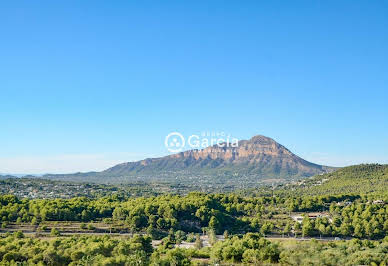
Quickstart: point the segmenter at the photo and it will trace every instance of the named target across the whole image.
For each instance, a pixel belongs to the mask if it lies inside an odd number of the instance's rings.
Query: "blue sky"
[[[209,131],[222,131],[244,140],[256,134],[262,134],[273,138],[301,157],[317,163],[340,166],[364,162],[388,163],[388,1],[117,1],[16,1],[3,2],[0,12],[0,172],[23,173],[62,173],[104,169],[117,163],[168,154],[164,146],[164,137],[174,130],[186,135]]]

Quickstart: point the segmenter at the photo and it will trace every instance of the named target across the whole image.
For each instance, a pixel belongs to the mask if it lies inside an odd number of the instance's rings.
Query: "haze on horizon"
[[[237,2],[206,1],[182,2],[177,1],[159,2],[132,1],[127,3],[98,2],[92,1],[35,3],[27,1],[3,3],[0,15],[2,41],[0,45],[0,102],[0,173],[67,173],[103,170],[118,163],[168,155],[164,145],[164,137],[175,130],[187,135],[208,131],[224,131],[240,139],[248,139],[259,133],[272,138],[306,160],[323,165],[340,166],[362,163],[388,163],[388,104],[388,15],[388,3],[384,1],[365,2],[359,1],[327,1],[323,3],[304,1],[259,3],[255,1],[247,1],[244,6]]]

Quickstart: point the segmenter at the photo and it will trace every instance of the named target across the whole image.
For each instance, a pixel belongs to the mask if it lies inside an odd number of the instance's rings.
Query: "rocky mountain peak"
[[[118,175],[139,175],[144,174],[157,176],[161,173],[168,173],[173,176],[184,171],[187,176],[196,175],[202,172],[207,174],[212,173],[215,175],[225,175],[226,172],[233,173],[234,177],[241,175],[255,179],[268,178],[277,178],[304,177],[326,172],[330,168],[309,162],[294,154],[285,147],[274,140],[268,137],[261,135],[257,135],[248,140],[243,140],[239,141],[238,146],[221,147],[215,145],[199,150],[190,150],[158,158],[151,158],[136,162],[130,162],[117,165],[103,172]]]

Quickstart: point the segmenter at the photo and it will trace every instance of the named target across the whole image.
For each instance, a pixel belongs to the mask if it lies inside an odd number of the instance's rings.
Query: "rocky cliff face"
[[[223,174],[228,173],[234,176],[243,175],[249,175],[258,178],[276,178],[305,177],[310,176],[328,171],[329,167],[318,165],[307,161],[295,155],[286,148],[272,139],[261,135],[252,137],[250,140],[245,140],[239,141],[238,147],[220,147],[216,145],[200,150],[191,150],[159,158],[146,159],[138,162],[130,162],[117,165],[103,172],[104,174],[119,175],[158,174],[158,172],[166,172],[173,173],[179,171],[196,174],[200,173],[215,174]]]
[[[238,147],[220,147],[216,145],[200,150],[191,150],[184,152],[176,154],[169,156],[172,158],[188,158],[192,157],[196,159],[196,160],[209,158],[214,159],[220,159],[231,162],[238,160],[244,160],[249,159],[256,158],[260,155],[264,155],[276,157],[283,156],[292,156],[293,154],[283,146],[279,144],[272,139],[264,136],[259,135],[254,137],[249,140],[244,140],[240,141]]]

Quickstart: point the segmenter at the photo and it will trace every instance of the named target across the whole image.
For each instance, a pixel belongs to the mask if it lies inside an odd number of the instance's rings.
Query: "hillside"
[[[287,186],[287,190],[296,189],[295,194],[322,195],[329,195],[355,193],[375,193],[386,192],[388,189],[388,165],[372,164],[363,164],[341,168],[334,172],[313,177],[313,178],[302,181],[297,185]]]
[[[220,147],[216,145],[200,150],[190,150],[158,158],[151,158],[135,162],[129,162],[120,164],[101,172],[80,173],[69,175],[46,175],[45,178],[92,182],[100,182],[123,183],[137,180],[146,181],[191,184],[198,186],[218,185],[223,186],[236,186],[240,188],[248,187],[263,182],[281,182],[308,177],[331,171],[333,168],[312,163],[305,160],[294,154],[285,147],[272,139],[264,136],[259,135],[247,140],[240,140],[238,147]]]

